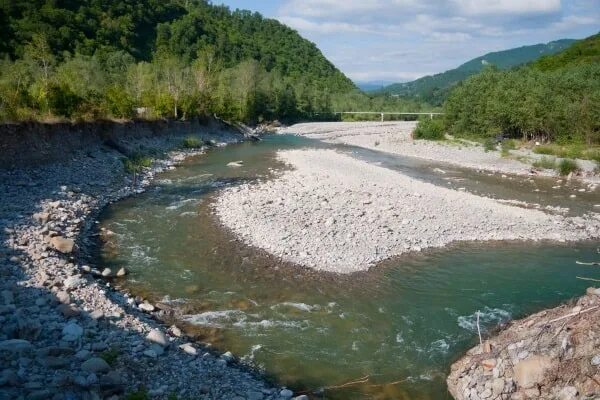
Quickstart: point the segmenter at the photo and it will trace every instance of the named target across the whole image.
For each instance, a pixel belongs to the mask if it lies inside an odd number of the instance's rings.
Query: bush
[[[124,88],[115,85],[108,89],[105,96],[106,105],[111,114],[116,117],[121,118],[129,118],[133,117],[134,111],[134,104],[133,100],[125,90]]]
[[[152,160],[150,157],[139,155],[134,155],[130,157],[123,160],[124,168],[127,173],[139,173],[144,168],[149,168],[152,164]]]
[[[82,99],[73,92],[68,86],[58,85],[51,85],[48,90],[47,97],[49,110],[55,115],[62,116],[69,118],[74,114],[82,100]]]
[[[510,139],[507,139],[501,142],[501,153],[503,157],[507,156],[509,155],[509,151],[512,150],[516,149],[516,145],[514,140]]]
[[[574,160],[568,159],[562,159],[558,164],[556,168],[557,172],[561,175],[564,176],[578,171],[579,169],[578,165],[577,164]]]
[[[532,165],[537,168],[548,169],[554,169],[556,166],[556,159],[553,157],[542,156],[539,160],[536,160]]]
[[[440,140],[444,139],[445,135],[445,128],[443,120],[439,118],[427,118],[419,120],[416,128],[414,132],[414,138],[417,139],[436,140]]]
[[[106,361],[110,366],[114,366],[120,354],[120,352],[118,348],[112,347],[110,349],[106,350],[100,354],[100,357]]]
[[[188,137],[183,140],[182,144],[184,148],[191,149],[199,148],[202,146],[203,142],[197,138],[193,137]]]

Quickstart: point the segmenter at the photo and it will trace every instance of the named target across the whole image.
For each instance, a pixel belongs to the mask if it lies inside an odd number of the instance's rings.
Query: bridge
[[[346,111],[344,112],[334,112],[333,115],[352,114],[375,114],[381,116],[381,121],[384,122],[384,116],[387,115],[429,115],[432,120],[434,115],[443,115],[443,113],[437,112],[384,112],[362,111]]]

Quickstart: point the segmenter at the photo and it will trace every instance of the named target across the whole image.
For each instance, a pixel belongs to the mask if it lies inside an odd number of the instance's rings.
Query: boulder
[[[83,371],[94,373],[106,372],[110,370],[110,366],[104,359],[97,357],[93,357],[83,362],[81,367]]]
[[[36,213],[32,216],[35,221],[40,223],[42,224],[46,224],[48,221],[50,217],[50,214],[47,212],[39,212],[41,213]]]
[[[519,387],[527,389],[543,382],[545,376],[545,372],[552,366],[552,358],[545,356],[539,356],[532,356],[524,360],[517,363],[514,368],[514,377]]]
[[[109,268],[104,268],[101,273],[102,276],[105,277],[111,277],[112,275],[112,270]]]
[[[123,267],[119,269],[116,274],[117,277],[122,277],[126,275],[127,275],[127,270]]]
[[[138,305],[139,309],[140,309],[147,312],[152,312],[156,309],[155,308],[152,304],[145,302]]]
[[[161,330],[157,329],[153,329],[147,334],[146,339],[147,340],[153,343],[156,343],[164,347],[168,346],[169,342],[168,338],[167,337]]]
[[[19,352],[27,351],[33,349],[33,345],[29,341],[21,339],[10,339],[8,340],[0,341],[0,351]]]
[[[69,293],[65,291],[61,291],[57,293],[56,294],[56,299],[61,303],[66,304],[70,304],[71,302],[71,297]],[[65,284],[66,286],[66,282],[65,280]]]
[[[50,243],[54,249],[64,254],[67,254],[72,253],[74,246],[74,242],[72,239],[68,239],[60,236],[55,236],[50,239]]]
[[[65,325],[62,331],[63,336],[65,340],[70,341],[74,341],[80,338],[83,334],[83,328],[76,323],[74,322],[69,322],[69,323]]]

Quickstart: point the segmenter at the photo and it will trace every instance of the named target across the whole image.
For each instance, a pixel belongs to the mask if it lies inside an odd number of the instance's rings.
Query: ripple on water
[[[491,308],[486,306],[481,311],[477,311],[469,315],[463,316],[459,316],[457,319],[458,325],[462,328],[473,332],[477,332],[477,315],[479,312],[479,317],[480,329],[485,330],[491,326],[496,326],[511,320],[511,313],[507,310],[499,308]]]

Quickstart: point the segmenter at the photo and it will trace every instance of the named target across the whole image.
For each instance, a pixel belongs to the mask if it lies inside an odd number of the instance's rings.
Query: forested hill
[[[314,44],[304,39],[294,30],[276,21],[248,11],[232,11],[224,6],[216,6],[205,0],[11,0],[0,3],[0,119],[24,119],[40,113],[71,117],[81,115],[126,117],[135,106],[146,106],[158,117],[217,111],[232,118],[249,120],[306,113],[313,109],[325,110],[330,107],[331,96],[356,90],[354,84],[321,54]]]
[[[587,157],[582,150],[600,145],[600,33],[576,43],[562,52],[539,60],[534,63],[516,69],[502,70],[488,68],[458,84],[451,92],[444,105],[444,121],[448,132],[457,136],[480,137],[492,137],[501,134],[540,141],[552,141],[579,146],[569,157]],[[596,147],[592,156],[600,162],[600,148]]]
[[[507,69],[531,62],[543,56],[557,53],[569,47],[576,40],[565,39],[547,43],[521,47],[502,51],[489,53],[471,60],[454,69],[431,76],[426,76],[410,82],[393,84],[380,89],[378,93],[394,94],[406,97],[411,97],[437,105],[441,105],[447,96],[450,89],[459,82],[482,71],[487,66],[492,65],[500,69]]]

